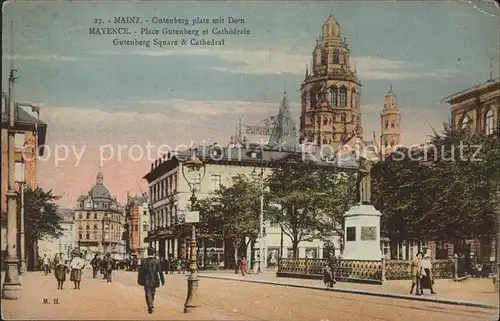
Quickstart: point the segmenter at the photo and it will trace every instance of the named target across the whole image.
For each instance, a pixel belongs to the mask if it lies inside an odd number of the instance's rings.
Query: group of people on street
[[[72,254],[72,258],[69,263],[68,260],[64,260],[57,255],[53,262],[55,266],[54,269],[54,273],[56,280],[58,283],[58,290],[62,290],[64,283],[66,280],[66,275],[70,273],[70,281],[74,281],[74,289],[80,289],[80,285],[82,273],[82,271],[86,264],[86,262],[83,257],[83,253],[75,252]],[[45,261],[44,262],[44,267],[45,275],[48,275],[47,270],[45,266]],[[43,259],[45,260],[45,255]]]
[[[112,282],[112,272],[115,265],[115,261],[111,257],[110,253],[108,253],[103,257],[98,253],[96,253],[94,257],[91,261],[91,264],[93,272],[93,278],[97,278],[97,273],[100,272],[105,280],[109,283]]]
[[[411,266],[412,284],[410,294],[413,294],[413,290],[416,288],[415,295],[423,295],[423,289],[430,289],[431,294],[436,294],[433,288],[434,280],[432,274],[432,264],[430,260],[430,255],[419,252],[412,261]]]
[[[176,270],[178,274],[184,273],[183,274],[187,273],[186,272],[189,264],[188,260],[182,259],[176,259],[172,256],[166,259],[161,258],[159,261],[162,268],[164,272],[168,274],[174,274]]]

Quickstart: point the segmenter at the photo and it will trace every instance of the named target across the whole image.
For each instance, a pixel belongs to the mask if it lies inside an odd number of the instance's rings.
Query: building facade
[[[51,258],[58,254],[65,260],[70,260],[71,256],[71,252],[78,246],[75,244],[74,229],[74,215],[73,210],[69,209],[59,209],[58,212],[62,219],[60,223],[63,230],[63,235],[58,238],[52,238],[54,237],[43,239],[38,242],[38,256],[42,257],[46,255]]]
[[[347,40],[341,38],[340,25],[331,15],[322,28],[322,35],[317,41],[313,53],[311,69],[307,68],[304,80],[301,85],[301,97],[302,105],[300,121],[300,142],[310,142],[319,145],[330,145],[337,146],[350,139],[362,134],[361,122],[360,99],[361,95],[360,91],[361,85],[357,77],[356,72],[350,65],[350,51],[347,44]]]
[[[127,253],[132,256],[135,256],[139,258],[143,258],[149,245],[148,238],[148,233],[150,225],[150,217],[148,204],[144,198],[136,196],[131,196],[127,195],[126,216],[126,221],[125,226],[126,234],[126,243]]]
[[[79,197],[74,211],[76,246],[86,255],[87,260],[97,253],[110,253],[113,258],[118,260],[125,259],[126,255],[125,241],[123,236],[125,220],[124,210],[103,184],[104,176],[99,172],[96,177],[96,183],[90,190],[87,195],[83,195]]]
[[[39,108],[32,106],[26,107],[17,103],[14,112],[15,122],[15,140],[14,144],[15,164],[15,176],[16,186],[13,186],[18,192],[25,188],[36,188],[38,184],[37,181],[37,156],[43,156],[47,127],[45,123],[39,119]],[[2,91],[1,110],[2,123],[1,130],[1,140],[2,146],[1,151],[1,199],[0,227],[2,260],[6,254],[7,240],[7,204],[6,195],[8,188],[8,173],[9,169],[8,148],[8,125],[9,117],[7,108],[8,96]],[[28,246],[29,242],[27,240],[25,251],[28,268],[32,269],[37,261],[36,241],[31,242],[32,246]]]
[[[459,128],[468,129],[473,133],[478,133],[493,134],[498,125],[499,116],[500,94],[500,78],[491,79],[486,82],[465,90],[452,95],[445,98],[445,101],[451,105],[451,123],[454,128]]]

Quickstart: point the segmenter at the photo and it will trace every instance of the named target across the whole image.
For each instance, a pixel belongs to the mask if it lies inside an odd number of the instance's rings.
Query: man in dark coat
[[[165,281],[162,270],[163,270],[161,265],[160,260],[155,257],[155,248],[148,248],[147,253],[148,253],[148,257],[142,260],[139,270],[138,275],[138,284],[144,287],[145,292],[145,296],[148,309],[148,313],[153,313],[154,305],[154,300],[156,289],[160,284],[164,285]]]
[[[93,270],[93,278],[96,278],[97,276],[97,274],[100,264],[99,254],[97,252],[94,257],[91,261],[91,265]]]

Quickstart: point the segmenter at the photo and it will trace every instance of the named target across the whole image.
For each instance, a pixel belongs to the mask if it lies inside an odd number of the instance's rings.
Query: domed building
[[[96,177],[96,183],[85,196],[83,195],[78,198],[74,214],[76,233],[76,244],[89,260],[95,253],[110,253],[113,258],[118,259],[124,259],[126,254],[125,247],[125,242],[123,239],[123,228],[125,221],[124,211],[103,183],[104,177],[100,171]]]

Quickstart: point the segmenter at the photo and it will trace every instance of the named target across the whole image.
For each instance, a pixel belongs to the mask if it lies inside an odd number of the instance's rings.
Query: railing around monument
[[[341,281],[380,282],[384,280],[398,280],[411,279],[411,260],[405,260],[369,261],[361,260],[340,260],[337,265],[336,274],[336,278]],[[321,279],[323,276],[323,265],[329,262],[325,259],[287,258],[283,258],[279,260],[277,275],[279,277],[287,277],[304,278]],[[432,265],[434,279],[452,279],[454,276],[454,264],[453,260],[433,260]]]

